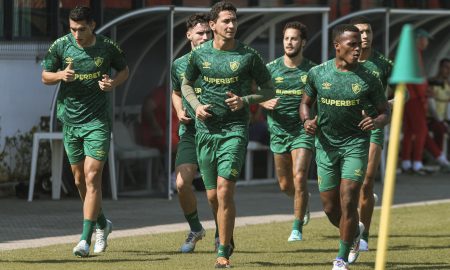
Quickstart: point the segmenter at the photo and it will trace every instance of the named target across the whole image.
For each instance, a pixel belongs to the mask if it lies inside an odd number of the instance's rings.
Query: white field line
[[[0,251],[5,250],[9,250],[41,247],[58,244],[75,243],[79,240],[79,234],[73,235],[53,237],[49,237],[34,239],[17,240],[0,243]],[[181,223],[170,224],[151,226],[133,229],[127,229],[114,231],[108,238],[111,239],[124,237],[145,235],[185,231],[186,231],[188,226],[185,222]],[[292,215],[268,215],[264,216],[258,216],[236,217],[235,227],[241,227],[249,225],[263,224],[290,221],[294,219]],[[450,203],[450,199],[446,199],[444,200],[438,200],[399,204],[393,206],[393,208],[397,208],[421,206],[432,205],[444,203]],[[202,221],[202,223],[205,229],[215,229],[215,224],[214,220]],[[311,218],[317,218],[325,216],[324,212],[320,211],[316,212],[311,212]],[[382,206],[378,206],[374,209],[380,209]]]

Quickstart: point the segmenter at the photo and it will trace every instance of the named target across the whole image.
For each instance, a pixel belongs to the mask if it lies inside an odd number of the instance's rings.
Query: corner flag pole
[[[396,170],[398,158],[400,135],[404,110],[406,83],[418,84],[423,83],[424,79],[420,74],[419,64],[415,40],[412,27],[411,25],[407,24],[403,26],[394,66],[393,73],[390,79],[390,84],[397,84],[394,102],[389,141],[386,171],[384,184],[381,215],[380,220],[380,225],[376,258],[375,270],[384,270],[386,261],[387,250],[391,209],[392,204],[396,178]]]

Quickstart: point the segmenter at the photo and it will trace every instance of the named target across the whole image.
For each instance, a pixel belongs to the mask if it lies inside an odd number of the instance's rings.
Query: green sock
[[[352,244],[344,241],[342,240],[340,240],[339,243],[339,249],[338,253],[337,258],[341,258],[342,259],[346,262],[348,262],[348,256],[350,252]]]
[[[97,222],[96,226],[98,229],[102,229],[102,230],[106,227],[107,221],[106,223],[106,218],[102,210],[103,209],[100,209],[99,214],[97,218]]]
[[[83,230],[80,241],[81,240],[86,240],[86,241],[90,246],[91,244],[91,239],[94,229],[94,227],[96,223],[96,221],[93,221],[85,219],[83,222]]]
[[[303,220],[297,219],[298,218],[294,219],[293,225],[292,226],[292,230],[299,230],[297,231],[302,232],[303,222]]]
[[[360,237],[368,243],[369,233],[370,232],[363,232],[362,237]]]
[[[185,217],[189,224],[191,231],[198,232],[202,230],[203,228],[199,220],[197,211],[196,209],[193,213],[185,215]]]
[[[231,247],[230,245],[225,246],[221,244],[220,244],[218,248],[218,252],[217,257],[224,257],[228,259],[229,259],[230,255],[230,251]]]

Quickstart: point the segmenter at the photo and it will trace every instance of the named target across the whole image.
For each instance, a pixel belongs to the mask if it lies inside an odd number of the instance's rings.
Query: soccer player
[[[181,95],[181,84],[189,57],[189,53],[177,59],[173,62],[172,69],[172,85],[173,89],[172,96],[172,102],[180,123],[179,132],[180,140],[177,147],[177,152],[175,164],[176,180],[176,184],[180,205],[183,211],[185,217],[190,227],[190,232],[185,242],[181,248],[181,253],[188,253],[194,251],[196,242],[204,237],[206,233],[200,222],[197,211],[197,201],[192,188],[192,183],[197,171],[197,157],[195,149],[195,124],[193,119],[195,119],[195,112]],[[186,22],[187,31],[186,36],[190,43],[192,49],[201,44],[207,41],[211,38],[211,31],[209,27],[209,21],[206,14],[196,14],[189,17]],[[195,86],[196,94],[201,94],[201,88],[199,88],[199,81],[197,80]]]
[[[302,240],[302,230],[309,220],[309,215],[307,208],[309,196],[307,186],[307,177],[314,147],[314,137],[305,133],[299,114],[299,107],[307,78],[307,73],[315,64],[308,59],[303,57],[303,49],[307,40],[307,27],[298,21],[286,23],[283,32],[284,55],[268,64],[267,68],[271,74],[276,93],[275,98],[260,104],[267,110],[267,118],[270,134],[270,147],[274,154],[275,166],[280,189],[289,196],[294,197],[294,220],[291,233],[288,239],[289,242]]]
[[[94,253],[104,252],[107,246],[107,238],[112,229],[112,222],[106,219],[101,207],[102,201],[102,174],[104,163],[108,155],[111,134],[110,103],[110,92],[128,78],[129,71],[122,51],[117,44],[105,37],[94,33],[95,23],[92,18],[92,11],[87,7],[76,7],[70,11],[69,17],[70,33],[56,40],[51,46],[43,62],[42,82],[48,85],[61,84],[57,102],[57,117],[63,124],[63,140],[77,187],[83,204],[83,230],[80,241],[73,249],[73,254],[82,257],[87,257],[89,254],[92,234],[96,224],[96,240],[94,248]],[[114,78],[110,77],[112,67],[118,72]]]
[[[381,159],[382,148],[384,144],[384,131],[382,128],[371,130],[369,152],[367,168],[363,184],[361,189],[359,201],[359,208],[360,220],[364,225],[364,231],[361,237],[359,251],[368,251],[368,245],[369,231],[375,202],[374,195],[374,184],[375,178]],[[361,35],[361,51],[358,61],[380,79],[383,86],[383,95],[388,87],[387,81],[394,63],[385,57],[380,53],[372,48],[373,33],[370,21],[364,17],[355,17],[349,22],[358,28]],[[351,252],[349,256],[349,264],[356,260],[355,253]],[[375,111],[368,113],[377,113]]]
[[[230,243],[234,228],[235,216],[235,206],[234,201],[235,183],[240,174],[245,157],[248,138],[249,104],[259,103],[274,97],[274,91],[269,73],[259,54],[253,49],[235,39],[237,27],[236,7],[229,2],[221,1],[211,7],[209,25],[214,34],[213,40],[204,43],[193,49],[190,55],[182,86],[182,93],[196,113],[196,148],[200,171],[207,190],[207,196],[211,205],[218,204],[217,217],[220,241],[215,268],[226,268],[230,267],[229,257],[232,250]],[[194,82],[200,77],[202,93],[199,100],[194,90]],[[252,80],[261,87],[256,93],[252,93]]]
[[[381,128],[389,122],[389,106],[384,93],[382,83],[366,68],[358,62],[361,51],[361,36],[357,27],[347,24],[335,26],[332,32],[332,39],[337,57],[312,68],[308,74],[308,79],[301,105],[301,116],[305,130],[309,134],[316,134],[315,144],[316,148],[316,160],[318,168],[318,179],[319,189],[324,211],[333,225],[339,228],[340,236],[339,251],[333,263],[333,270],[348,269],[348,256],[352,247],[357,252],[360,238],[364,230],[362,223],[358,226],[359,219],[357,210],[360,191],[367,165],[370,139],[370,130]],[[311,119],[310,109],[314,101],[317,101],[317,116]],[[376,108],[377,114],[372,117],[367,115],[366,111],[370,104]]]

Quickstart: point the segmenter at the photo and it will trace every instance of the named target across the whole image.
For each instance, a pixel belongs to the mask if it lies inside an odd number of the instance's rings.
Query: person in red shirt
[[[427,102],[428,82],[426,81],[421,84],[408,84],[407,87],[409,98],[405,105],[405,110],[403,121],[403,136],[401,156],[402,160],[401,166],[403,171],[409,172],[413,172],[421,174],[427,174],[426,170],[424,170],[422,161],[425,144],[428,132],[427,121],[426,117],[427,113]],[[423,29],[419,29],[415,31],[416,37],[416,42],[419,53],[419,65],[423,73],[423,66],[422,53],[428,46],[431,35]]]

